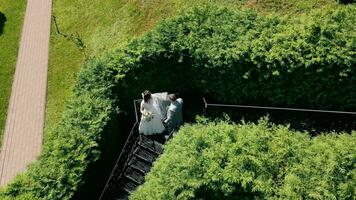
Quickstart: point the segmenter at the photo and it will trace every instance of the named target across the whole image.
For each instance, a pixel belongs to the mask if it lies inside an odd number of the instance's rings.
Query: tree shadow
[[[2,35],[5,24],[5,23],[7,20],[6,16],[1,11],[0,13],[0,35]]]

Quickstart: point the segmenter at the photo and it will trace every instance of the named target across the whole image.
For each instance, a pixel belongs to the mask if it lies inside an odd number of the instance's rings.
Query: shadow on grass
[[[5,15],[5,13],[4,15],[1,11],[0,13],[0,35],[2,35],[4,26],[5,26],[5,21],[6,23],[7,19]]]

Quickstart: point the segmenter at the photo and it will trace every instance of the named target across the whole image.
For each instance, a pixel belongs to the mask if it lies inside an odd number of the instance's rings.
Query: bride
[[[164,95],[160,94],[152,94],[148,91],[147,90],[142,93],[142,95],[143,99],[141,103],[140,109],[141,115],[141,120],[139,126],[139,133],[141,133],[145,135],[153,135],[162,133],[165,129],[165,128],[162,121],[163,117],[162,112],[160,106],[161,106],[159,101],[163,98]]]

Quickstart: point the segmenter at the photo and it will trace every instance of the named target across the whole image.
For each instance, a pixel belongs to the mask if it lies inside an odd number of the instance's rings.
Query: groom
[[[183,99],[181,98],[176,98],[178,97],[174,94],[167,95],[170,102],[167,113],[167,117],[164,121],[167,127],[168,134],[171,134],[172,131],[183,123],[183,114],[182,110],[183,104]]]

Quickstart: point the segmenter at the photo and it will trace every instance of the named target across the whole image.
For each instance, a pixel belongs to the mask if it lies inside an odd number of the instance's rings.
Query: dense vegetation
[[[0,147],[2,139],[3,132],[7,110],[8,103],[11,91],[12,79],[15,69],[16,62],[19,44],[20,33],[21,31],[24,12],[25,11],[26,1],[24,0],[15,1],[9,0],[1,0],[0,3],[0,68]]]
[[[123,98],[133,98],[146,88],[154,90],[166,90],[179,91],[194,88],[222,102],[243,103],[263,105],[272,105],[332,109],[355,110],[356,106],[356,92],[354,88],[356,84],[356,68],[355,49],[356,33],[355,29],[356,19],[353,15],[356,7],[346,7],[324,11],[318,11],[298,17],[259,16],[253,11],[236,11],[224,9],[212,9],[208,7],[204,9],[198,9],[166,22],[162,23],[154,30],[141,39],[135,40],[125,49],[116,56],[116,65],[122,87],[120,93],[124,93]],[[161,77],[153,82],[152,77]]]
[[[231,8],[248,8],[255,9],[264,14],[277,13],[280,15],[299,15],[304,13],[308,13],[312,10],[321,9],[336,8],[340,7],[335,0],[311,0],[307,1],[293,0],[265,0],[261,1],[251,0],[143,0],[106,0],[105,2],[98,0],[93,0],[89,3],[85,0],[64,0],[53,2],[53,15],[56,17],[60,31],[64,34],[69,35],[73,34],[74,37],[66,38],[57,34],[55,26],[52,27],[50,46],[50,53],[46,113],[46,133],[50,133],[50,129],[54,128],[61,117],[65,107],[65,102],[73,95],[72,88],[76,79],[76,75],[80,69],[84,60],[91,56],[96,56],[114,48],[123,47],[130,39],[140,36],[153,28],[158,23],[165,19],[176,15],[192,7],[207,4],[225,6]],[[77,44],[83,44],[76,40],[79,39],[83,42],[84,46]]]
[[[123,47],[132,38],[137,37],[150,30],[159,22],[169,17],[176,15],[188,8],[209,2],[213,4],[224,5],[230,7],[238,7],[241,1],[229,0],[158,0],[107,0],[104,2],[100,0],[91,0],[89,4],[87,0],[62,0],[53,2],[53,14],[56,18],[57,24],[61,33],[70,37],[66,37],[58,34],[54,22],[52,25],[50,43],[50,52],[48,76],[47,105],[46,103],[46,134],[50,134],[50,130],[55,128],[63,113],[65,106],[65,102],[69,100],[73,94],[72,89],[75,84],[77,74],[83,65],[83,62],[90,57],[100,55],[115,48]],[[329,4],[335,0],[324,0]]]
[[[134,200],[149,199],[161,200],[178,199],[309,199],[353,199],[356,171],[354,167],[355,163],[356,141],[356,131],[352,135],[344,134],[338,135],[334,134],[322,135],[312,138],[306,133],[289,131],[288,127],[271,125],[265,119],[256,124],[241,124],[237,125],[226,122],[206,122],[184,126],[176,135],[174,139],[165,146],[165,152],[155,163],[145,182],[130,198]]]
[[[0,194],[0,199],[49,199],[47,200],[59,199],[63,200],[71,198],[81,182],[81,178],[89,163],[92,163],[99,158],[98,142],[101,138],[104,132],[104,128],[113,115],[114,110],[112,96],[113,78],[100,61],[92,61],[86,65],[78,79],[78,83],[74,92],[75,96],[67,106],[67,110],[58,126],[47,139],[45,143],[40,157],[37,162],[31,165],[26,173],[20,176],[2,192]]]
[[[145,88],[155,91],[171,90],[176,91],[197,90],[221,101],[240,102],[250,102],[273,105],[292,105],[344,109],[355,109],[355,92],[352,87],[355,83],[354,54],[355,46],[354,16],[355,7],[351,6],[333,8],[323,12],[319,11],[297,17],[266,16],[250,11],[224,9],[208,6],[200,9],[195,9],[180,16],[164,22],[143,37],[132,41],[124,47],[101,58],[87,61],[75,87],[74,94],[60,123],[47,136],[42,154],[38,161],[29,167],[28,172],[21,176],[0,193],[0,198],[15,199],[25,198],[40,199],[70,199],[82,183],[83,172],[99,157],[99,144],[108,124],[114,116],[114,109],[117,105],[122,113],[131,112],[132,99],[137,97]],[[258,194],[272,194],[264,186]],[[180,190],[184,193],[185,186]]]

